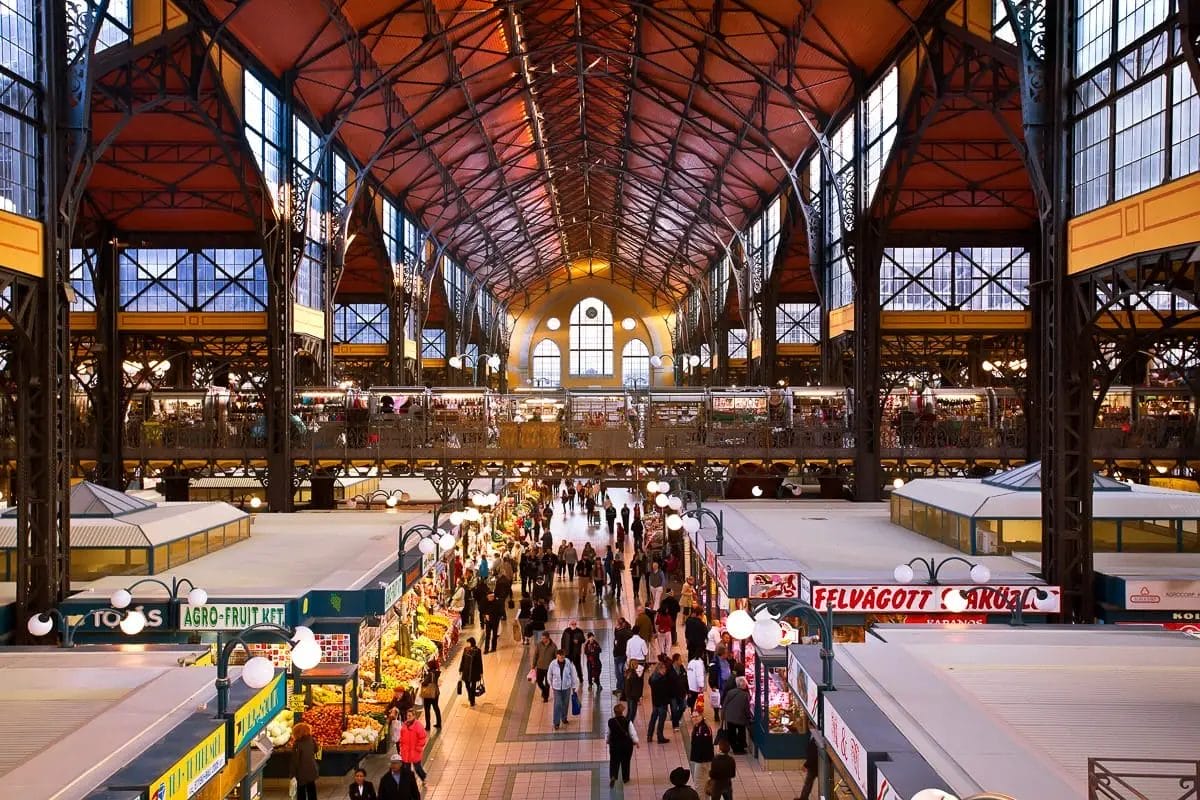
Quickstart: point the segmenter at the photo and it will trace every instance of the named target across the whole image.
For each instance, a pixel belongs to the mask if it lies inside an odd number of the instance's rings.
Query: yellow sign
[[[284,674],[280,671],[270,683],[256,694],[251,700],[236,711],[233,718],[233,744],[232,753],[240,752],[286,705],[286,687],[284,681]]]
[[[149,785],[149,800],[187,800],[195,794],[224,767],[226,760],[226,726],[222,725],[211,732],[183,758],[177,762],[159,778]]]

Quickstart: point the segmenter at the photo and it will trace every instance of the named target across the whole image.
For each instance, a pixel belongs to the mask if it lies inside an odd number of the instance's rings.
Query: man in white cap
[[[409,800],[419,797],[419,791],[414,773],[409,765],[405,763],[399,754],[393,754],[389,761],[389,771],[378,780],[378,800]]]

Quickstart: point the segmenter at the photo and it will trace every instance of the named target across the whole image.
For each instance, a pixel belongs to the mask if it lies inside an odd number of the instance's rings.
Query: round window
[[[598,309],[595,307],[587,307],[584,312],[586,317],[589,319],[595,319],[598,315]]]

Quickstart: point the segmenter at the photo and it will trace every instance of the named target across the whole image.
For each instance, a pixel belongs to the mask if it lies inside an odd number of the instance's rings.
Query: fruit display
[[[291,709],[284,709],[267,725],[265,732],[274,747],[284,747],[292,740],[294,713]]]
[[[347,729],[343,731],[340,744],[344,746],[349,745],[367,745],[373,749],[378,743],[383,731],[383,725],[371,717],[366,715],[359,714],[350,716],[347,720]]]
[[[341,744],[343,729],[343,719],[341,705],[323,705],[310,708],[304,712],[302,721],[308,724],[312,727],[314,739],[322,747],[332,747]]]

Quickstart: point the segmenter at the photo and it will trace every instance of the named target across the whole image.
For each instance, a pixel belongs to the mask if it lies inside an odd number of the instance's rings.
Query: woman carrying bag
[[[313,736],[311,726],[301,721],[293,728],[294,744],[290,762],[290,776],[296,787],[294,797],[298,800],[317,800],[317,782],[319,775],[319,747]]]
[[[419,696],[423,703],[426,730],[430,729],[431,712],[436,718],[436,729],[441,730],[442,718],[440,707],[440,681],[441,673],[436,659],[429,659],[422,675]]]
[[[483,665],[482,652],[478,647],[474,637],[469,637],[460,662],[460,676],[458,690],[460,694],[465,685],[471,708],[475,706],[476,697],[482,693],[483,679]]]

